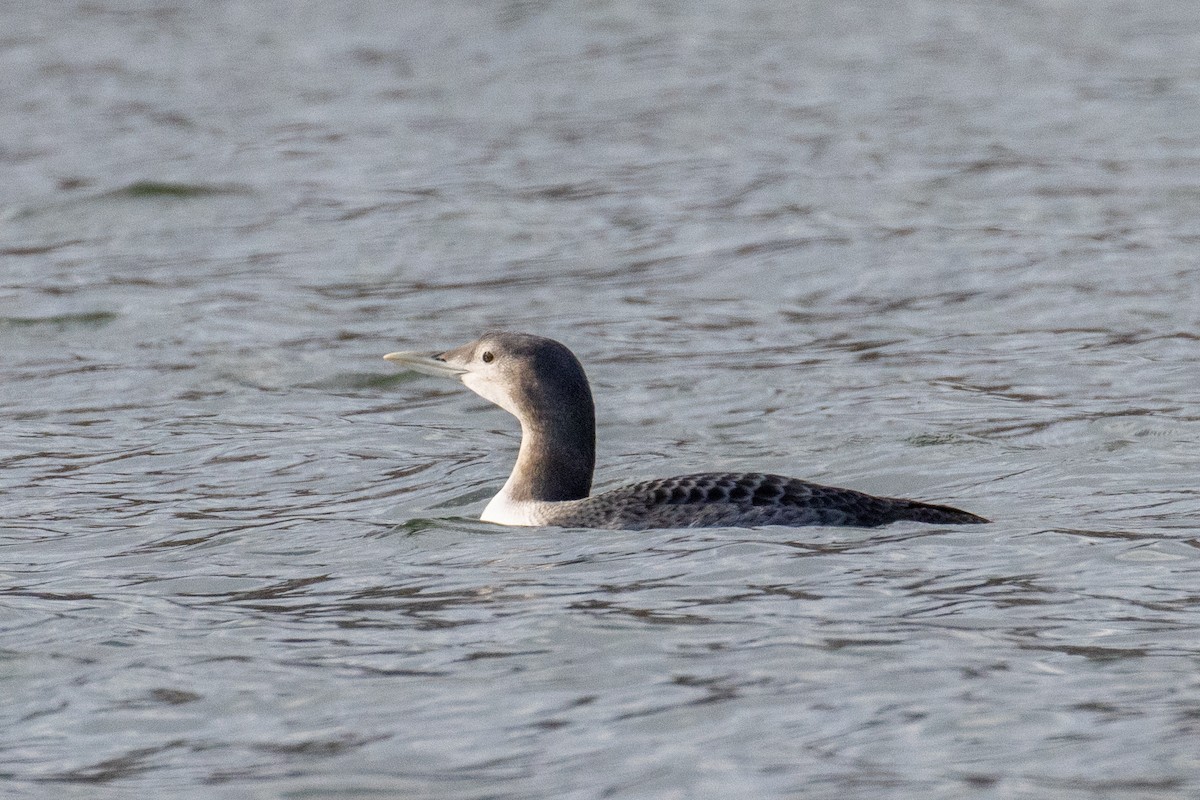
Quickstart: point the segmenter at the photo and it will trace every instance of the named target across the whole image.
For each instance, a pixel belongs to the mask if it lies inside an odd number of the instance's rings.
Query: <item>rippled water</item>
[[[9,3],[0,12],[0,399],[1,790],[6,797],[811,798],[1178,798],[1200,796],[1200,494],[1197,489],[1200,383],[1200,7],[1191,2],[505,3]],[[394,371],[383,352],[457,345],[497,326],[561,338],[588,365],[599,405],[599,486],[702,469],[765,469],[876,492],[950,502],[994,518],[993,526],[604,532],[495,528],[474,519],[507,473],[518,439],[513,420],[457,385]]]

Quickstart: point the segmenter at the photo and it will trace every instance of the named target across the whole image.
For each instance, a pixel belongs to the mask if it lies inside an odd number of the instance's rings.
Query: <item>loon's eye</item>
[[[491,363],[494,359],[493,353],[489,351],[485,351],[482,355],[481,358],[484,363]]]

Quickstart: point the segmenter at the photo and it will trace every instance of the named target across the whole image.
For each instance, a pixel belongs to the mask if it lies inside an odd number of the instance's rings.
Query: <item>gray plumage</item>
[[[625,486],[582,499],[560,504],[546,523],[569,527],[628,529],[707,527],[807,526],[812,525],[873,527],[904,520],[938,524],[981,523],[986,519],[954,508],[898,498],[879,497],[847,489],[825,486],[784,476],[756,473],[704,473],[652,480]]]
[[[467,387],[516,416],[522,425],[522,440],[517,462],[503,489],[490,501],[481,518],[502,524],[617,529],[834,525],[872,527],[903,520],[940,524],[987,523],[985,518],[951,507],[898,498],[878,497],[847,489],[824,486],[792,478],[760,473],[702,473],[641,482],[589,496],[595,453],[593,400],[584,370],[573,354],[559,342],[527,334],[496,332],[457,349],[433,356],[407,352],[390,354],[384,357],[424,373],[460,378]]]

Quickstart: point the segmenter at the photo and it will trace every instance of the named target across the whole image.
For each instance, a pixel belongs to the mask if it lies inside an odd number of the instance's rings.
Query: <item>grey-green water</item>
[[[0,12],[0,734],[0,791],[5,797],[502,798],[1180,798],[1200,796],[1200,301],[1200,7],[1190,2],[503,3],[103,2],[6,4]],[[473,520],[507,473],[518,439],[512,419],[449,381],[396,374],[383,352],[456,345],[494,327],[534,331],[569,343],[589,368],[599,407],[599,486],[704,469],[764,469],[875,492],[950,502],[996,519],[989,527],[605,532],[496,528]]]

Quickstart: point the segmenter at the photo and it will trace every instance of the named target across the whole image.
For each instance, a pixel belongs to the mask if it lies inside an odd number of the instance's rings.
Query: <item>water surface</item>
[[[1190,2],[852,3],[182,3],[106,2],[13,5],[0,12],[0,307],[2,792],[10,797],[811,798],[1176,798],[1200,795],[1200,496],[1197,491],[1200,189],[1200,9]],[[507,473],[518,441],[514,420],[453,383],[397,373],[383,352],[455,346],[497,326],[562,339],[588,366],[599,409],[599,486],[705,469],[763,469],[874,492],[949,502],[994,518],[993,526],[604,532],[497,528],[474,520]]]

